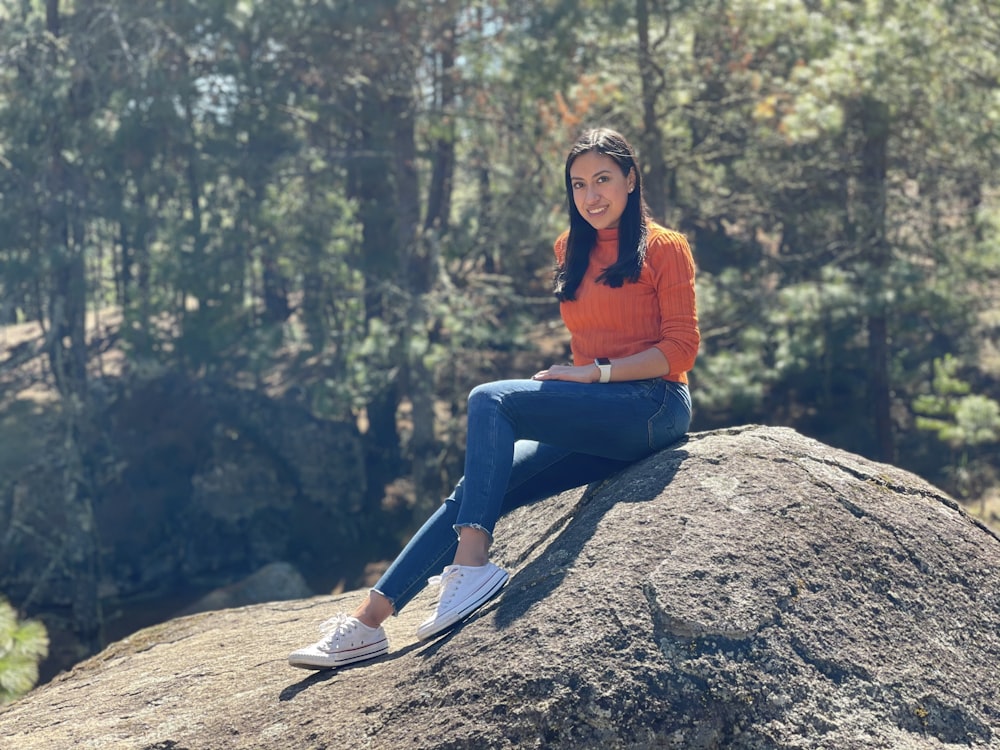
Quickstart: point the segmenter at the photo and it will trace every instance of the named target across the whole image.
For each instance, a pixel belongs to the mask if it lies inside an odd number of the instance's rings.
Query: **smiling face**
[[[589,151],[576,157],[570,167],[570,183],[575,207],[587,222],[596,229],[608,229],[617,227],[627,204],[629,196],[635,186],[635,178],[634,169],[630,169],[628,175],[623,174],[622,169],[615,160],[608,156],[594,151]]]

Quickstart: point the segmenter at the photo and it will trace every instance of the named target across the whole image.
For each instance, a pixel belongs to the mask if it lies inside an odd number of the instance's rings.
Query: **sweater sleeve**
[[[698,351],[700,340],[695,294],[695,267],[690,247],[685,237],[673,231],[666,230],[653,237],[647,252],[647,262],[655,283],[660,311],[660,340],[655,346],[663,353],[669,364],[669,375],[674,376],[692,370]]]

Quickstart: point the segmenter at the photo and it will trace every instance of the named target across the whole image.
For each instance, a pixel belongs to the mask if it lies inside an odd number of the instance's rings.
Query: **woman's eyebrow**
[[[601,169],[594,173],[591,177],[596,177],[603,174],[607,174],[611,173],[611,169]],[[585,178],[579,175],[571,174],[571,179],[583,179]]]

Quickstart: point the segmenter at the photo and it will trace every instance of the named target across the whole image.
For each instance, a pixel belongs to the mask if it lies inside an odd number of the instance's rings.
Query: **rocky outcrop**
[[[164,612],[174,613],[204,593],[236,582],[273,563],[288,563],[307,576],[316,571],[336,571],[352,582],[364,572],[362,566],[351,567],[361,549],[372,548],[361,529],[400,526],[371,523],[378,506],[366,501],[366,477],[361,440],[355,425],[316,418],[305,405],[289,397],[273,399],[262,393],[166,370],[144,378],[122,378],[79,438],[89,513],[76,511],[83,501],[67,496],[65,430],[51,426],[47,449],[35,451],[34,461],[0,478],[0,591],[28,615],[45,621],[54,645],[42,673],[49,676],[93,653],[96,632],[120,633],[158,621]]]
[[[911,474],[809,440],[788,429],[747,427],[696,435],[596,486],[565,493],[513,514],[499,524],[494,558],[513,573],[504,594],[452,633],[427,644],[415,641],[414,627],[425,615],[429,591],[386,625],[393,650],[372,664],[315,674],[293,670],[285,662],[287,652],[312,639],[318,622],[357,601],[357,593],[198,614],[155,626],[113,645],[0,713],[0,747],[22,750],[74,747],[209,750],[233,748],[837,748],[1000,747],[1000,540],[941,492]]]
[[[293,566],[286,562],[275,562],[269,564],[247,577],[232,584],[214,589],[177,613],[178,616],[250,605],[265,602],[271,602],[312,597],[315,593],[310,588],[300,572]]]

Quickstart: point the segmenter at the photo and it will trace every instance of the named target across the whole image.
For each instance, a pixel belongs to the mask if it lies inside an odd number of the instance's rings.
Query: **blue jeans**
[[[427,578],[451,563],[457,546],[457,530],[466,525],[480,529],[492,536],[496,522],[507,511],[604,478],[672,444],[687,432],[692,414],[688,386],[659,378],[603,384],[585,384],[562,381],[507,380],[477,386],[469,395],[465,473],[450,496],[421,527],[372,589],[391,600],[397,613],[426,585]]]

